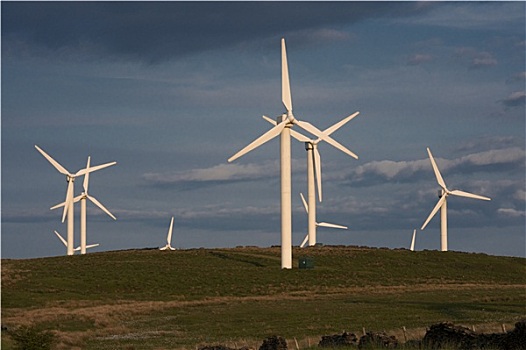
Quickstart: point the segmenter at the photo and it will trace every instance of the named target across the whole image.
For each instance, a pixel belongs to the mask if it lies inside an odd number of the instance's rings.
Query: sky
[[[34,258],[65,255],[67,250],[52,231],[66,235],[66,224],[61,222],[61,211],[49,208],[64,200],[67,184],[64,177],[34,148],[36,144],[72,173],[84,168],[89,155],[93,165],[114,161],[118,164],[90,174],[89,192],[117,217],[116,221],[88,202],[88,244],[101,244],[88,252],[163,247],[171,217],[175,216],[172,246],[182,249],[245,246],[267,247],[280,244],[279,137],[228,164],[227,159],[271,127],[261,116],[276,118],[285,111],[281,101],[280,38],[286,39],[294,115],[323,130],[356,111],[361,113],[331,136],[358,155],[358,161],[323,142],[319,145],[322,161],[323,201],[317,204],[317,220],[346,225],[348,230],[318,228],[317,240],[323,244],[399,248],[409,248],[413,229],[419,229],[437,202],[438,186],[425,148],[430,147],[449,190],[458,189],[490,197],[491,202],[448,196],[448,236],[450,250],[525,257],[525,2],[12,2],[1,2],[1,258]],[[303,143],[292,140],[293,245],[299,245],[307,232],[307,219],[299,193],[306,193],[306,153]],[[415,250],[440,250],[440,220],[437,214],[424,230],[417,233]],[[75,247],[79,245],[79,204],[75,209]],[[82,192],[81,177],[75,183],[75,196]]]

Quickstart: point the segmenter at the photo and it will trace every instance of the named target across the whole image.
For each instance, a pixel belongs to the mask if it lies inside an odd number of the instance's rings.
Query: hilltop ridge
[[[128,345],[148,349],[163,347],[182,348],[223,341],[243,342],[276,334],[291,338],[303,339],[339,332],[343,329],[357,331],[363,329],[390,330],[404,327],[418,329],[436,322],[447,321],[464,324],[513,324],[525,316],[526,259],[473,253],[426,251],[346,246],[323,246],[304,249],[293,248],[294,270],[280,270],[280,247],[261,248],[249,247],[163,251],[152,249],[103,252],[84,255],[20,260],[2,259],[2,326],[33,325],[56,332],[62,344],[90,349],[108,349]],[[298,269],[299,260],[307,256],[315,267],[311,269]]]

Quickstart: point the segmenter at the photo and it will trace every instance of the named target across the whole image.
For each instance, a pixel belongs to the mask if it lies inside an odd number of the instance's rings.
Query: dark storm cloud
[[[271,36],[280,36],[290,32],[328,27],[332,28],[369,18],[383,16],[398,17],[414,15],[433,7],[417,3],[361,2],[159,2],[152,3],[136,2],[3,2],[2,7],[2,51],[12,55],[13,51],[42,50],[77,52],[116,58],[130,59],[148,62],[157,62],[192,53],[231,46],[248,40]]]

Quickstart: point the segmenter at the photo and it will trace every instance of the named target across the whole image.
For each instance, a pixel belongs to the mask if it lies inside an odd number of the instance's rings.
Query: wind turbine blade
[[[290,132],[291,132],[291,136],[297,140],[301,142],[310,142],[311,140],[311,139],[296,131],[291,129]]]
[[[356,159],[358,159],[357,155],[349,150],[331,137],[325,134],[308,122],[296,120],[293,122],[303,129],[309,132],[338,149]]]
[[[87,171],[84,177],[83,186],[84,190],[86,194],[88,193],[89,179],[89,174],[91,169],[90,168],[90,156],[88,156],[86,168]]]
[[[302,243],[301,242],[300,248],[303,248],[306,244],[308,240],[308,233],[305,237],[305,238]]]
[[[81,200],[83,196],[82,193],[81,195],[74,197],[73,202],[75,203]]]
[[[421,228],[421,230],[424,230],[428,223],[433,217],[437,212],[445,201],[447,196],[445,193],[439,200],[434,208],[424,223]]]
[[[85,168],[80,170],[74,175],[75,177],[84,175],[88,172],[92,172],[111,166],[117,164],[117,162],[113,161],[114,162],[107,163],[93,167],[91,167],[88,169]]]
[[[244,148],[228,159],[228,162],[231,162],[240,157],[270,140],[280,134],[288,122],[289,121],[285,120],[278,124],[255,140]]]
[[[358,111],[354,113],[345,118],[339,122],[328,128],[323,131],[323,133],[327,135],[331,135],[334,131],[338,130],[340,127],[344,125],[358,115],[360,112],[359,113]]]
[[[305,209],[308,215],[308,205],[302,193],[300,193],[301,198]]]
[[[158,249],[163,251],[168,249],[168,245],[165,246],[161,248]]]
[[[328,223],[324,222],[319,222],[321,223],[317,223],[317,226],[333,228],[344,229],[348,229],[348,227],[347,226],[343,226],[341,225]]]
[[[70,213],[68,214],[70,204],[73,200],[74,183],[70,180],[69,182],[68,180],[68,185],[67,189],[66,198],[64,205],[63,215],[62,218],[62,222],[64,222],[67,214],[69,215],[73,215],[73,213]]]
[[[172,237],[173,225],[174,221],[174,217],[172,216],[167,237],[167,241],[168,245],[170,245]]]
[[[92,245],[87,245],[86,248],[87,249],[99,246],[99,244],[90,244]]]
[[[290,132],[291,132],[291,136],[295,138],[297,140],[301,142],[307,142],[311,141],[309,138],[296,131],[291,129]],[[277,125],[277,122],[274,120],[268,117],[263,115],[262,118],[274,125]]]
[[[35,146],[35,147],[51,164],[61,173],[65,175],[71,175],[68,171],[50,156],[44,151],[36,145]]]
[[[442,188],[447,190],[447,187],[442,177],[435,161],[429,148],[427,148],[427,151],[432,164],[433,169],[438,183]]]
[[[454,191],[450,191],[449,193],[456,196],[466,197],[471,198],[483,200],[487,200],[487,201],[491,200],[490,198],[462,191],[458,190],[452,190]]]
[[[95,198],[91,196],[87,195],[85,196],[96,205],[108,215],[115,220],[116,220],[116,217],[107,209]]]
[[[314,149],[313,155],[314,159],[314,165],[316,181],[318,192],[318,196],[320,203],[322,200],[322,192],[321,171],[321,157],[316,145],[313,145],[313,151]]]
[[[416,229],[414,229],[414,230],[411,243],[410,250],[413,251],[414,251],[415,240],[416,236]]]
[[[263,115],[262,118],[266,120],[268,122],[274,125],[274,126],[278,124],[276,120],[272,120],[274,119],[268,117],[268,116]]]
[[[282,69],[282,101],[288,112],[292,111],[292,105],[290,88],[289,75],[287,58],[286,47],[284,38],[281,39]]]
[[[67,241],[55,230],[54,232],[57,236],[67,248]]]
[[[65,202],[61,202],[63,203],[60,203],[50,208],[50,210],[52,210],[56,209],[60,207],[63,207],[65,204]]]

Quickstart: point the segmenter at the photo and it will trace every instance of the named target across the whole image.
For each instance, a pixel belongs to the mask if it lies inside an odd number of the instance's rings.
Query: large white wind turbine
[[[92,168],[90,166],[90,157],[88,156],[87,164],[85,169],[88,170],[84,176],[83,187],[84,191],[78,196],[74,198],[73,202],[75,203],[81,201],[80,222],[80,248],[81,254],[86,254],[86,247],[87,236],[86,232],[87,222],[86,218],[87,216],[86,199],[88,199],[97,206],[108,215],[116,221],[116,217],[106,208],[94,197],[88,194],[89,180],[89,174]],[[55,209],[64,205],[66,203],[62,203],[50,208]],[[115,162],[112,163],[116,164]]]
[[[307,166],[308,206],[311,210],[308,210],[308,238],[309,246],[314,246],[316,243],[316,229],[318,225],[316,223],[316,211],[315,188],[316,186],[318,190],[318,198],[321,203],[322,199],[321,163],[321,158],[317,145],[323,139],[319,138],[315,139],[310,139],[298,132],[291,130],[291,136],[301,142],[304,142],[307,153]],[[324,135],[330,135],[359,114],[359,112],[356,112],[323,131]],[[343,146],[342,147],[346,153],[352,155],[353,158],[358,159],[358,156]],[[264,119],[275,125],[278,123],[263,115]]]
[[[62,218],[63,223],[67,214],[68,215],[67,230],[67,255],[73,255],[74,251],[73,244],[74,246],[74,217],[73,202],[74,182],[76,177],[84,175],[89,172],[93,172],[117,163],[115,162],[107,163],[86,169],[82,169],[73,174],[67,170],[44,151],[35,144],[35,148],[62,174],[66,175],[66,179],[68,183]]]
[[[55,230],[54,232],[57,236],[62,242],[66,247],[68,246],[67,241]],[[94,247],[99,246],[98,242],[97,244],[93,244],[85,246],[85,249],[93,248]],[[75,251],[79,251],[81,250],[81,246],[78,246],[78,247],[73,250]]]
[[[485,200],[490,200],[490,198],[458,190],[448,190],[435,161],[429,148],[427,150],[437,181],[441,188],[439,195],[439,200],[430,214],[420,229],[423,230],[440,208],[441,210],[441,251],[448,251],[447,240],[447,199],[448,195],[472,198],[476,199]]]
[[[342,229],[348,229],[348,227],[341,225],[324,222],[319,223],[315,221],[315,226]],[[302,193],[300,193],[301,198],[305,209],[310,218],[310,208],[311,208],[307,203]],[[308,240],[309,242],[309,246],[313,246],[310,243],[310,230],[309,232],[305,237],[305,238],[299,247],[303,248],[307,242]]]
[[[176,249],[171,246],[172,235],[173,229],[174,218],[172,215],[171,221],[168,232],[167,237],[167,244],[163,247],[158,249],[163,250],[167,250],[167,249],[171,250],[175,250]]]
[[[291,127],[295,125],[320,138],[337,148],[341,149],[345,152],[343,146],[311,124],[307,122],[296,119],[293,114],[286,49],[285,40],[281,38],[282,84],[282,102],[287,111],[279,118],[277,125],[268,131],[227,160],[231,162],[279,135],[280,135],[281,188],[281,267],[284,269],[292,269],[292,216],[291,193],[291,164],[290,135]]]

